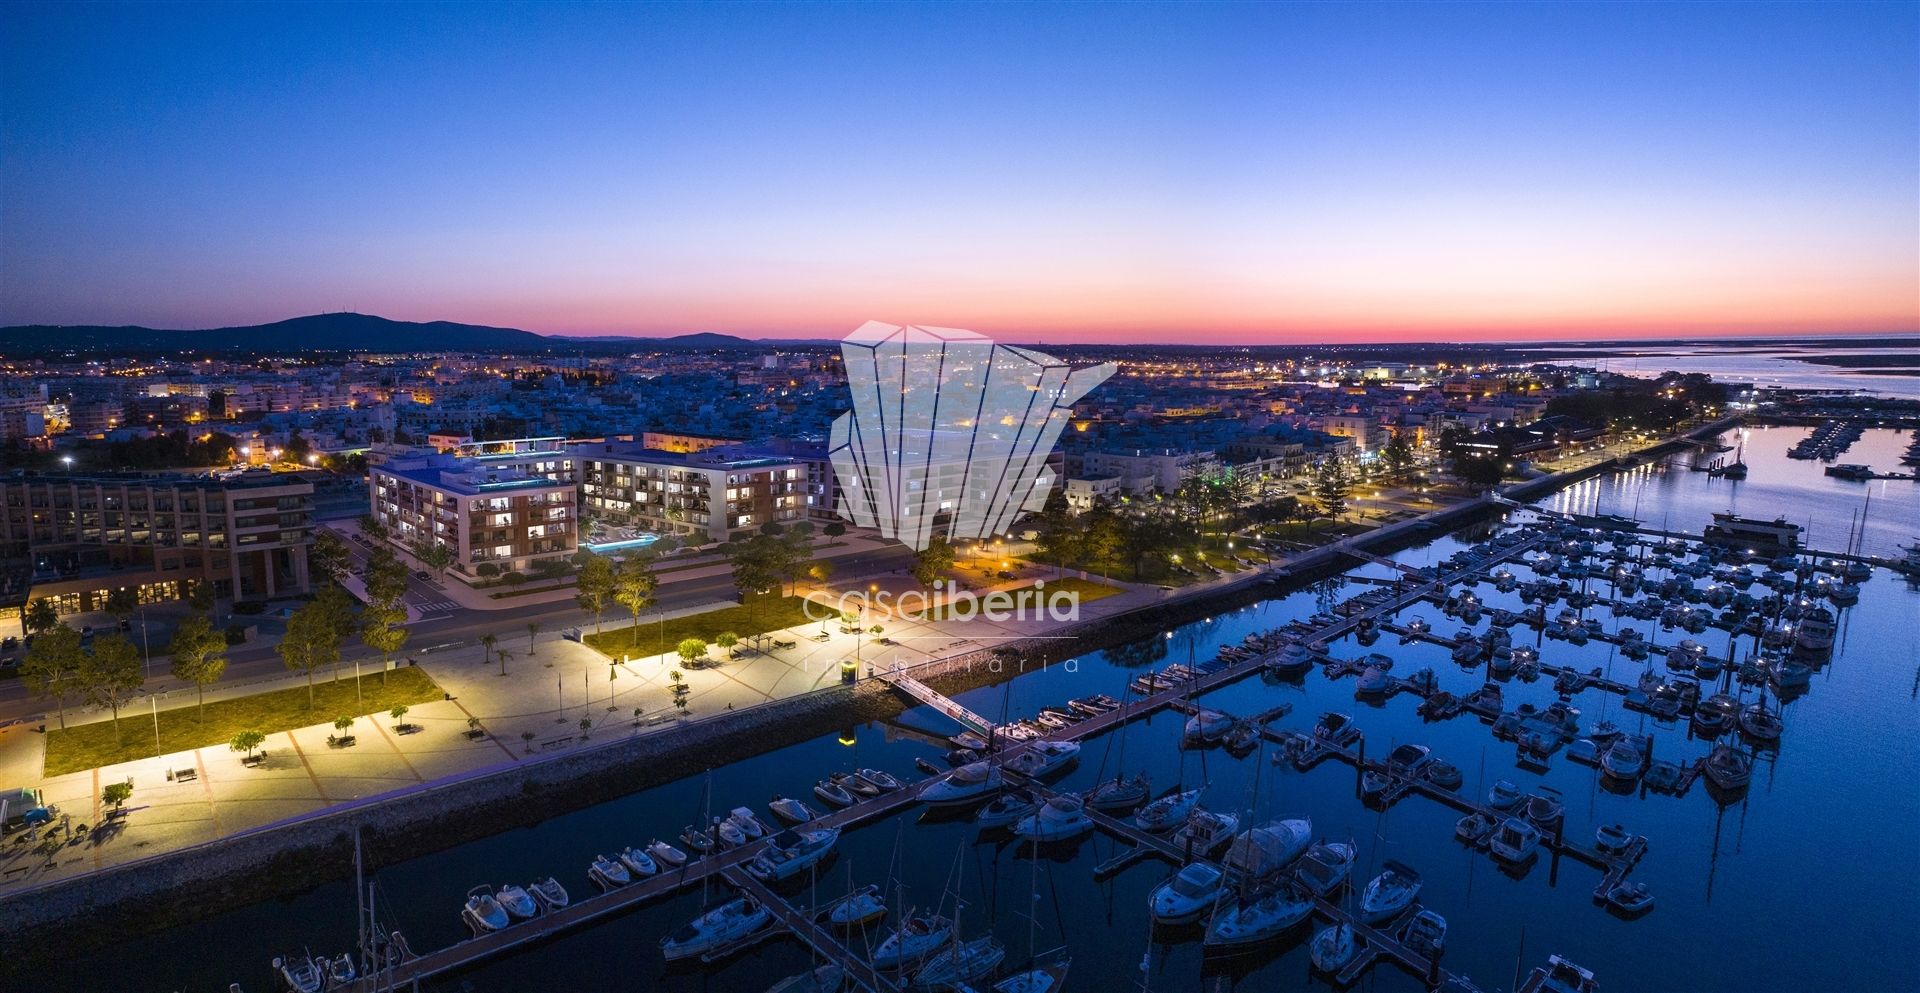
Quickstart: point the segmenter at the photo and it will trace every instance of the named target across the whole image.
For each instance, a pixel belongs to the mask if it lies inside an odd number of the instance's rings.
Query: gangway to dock
[[[858,988],[873,993],[893,993],[900,988],[825,929],[810,915],[802,911],[750,874],[734,866],[722,871],[720,875],[727,882],[769,909],[779,925],[793,934],[822,958],[842,968],[846,977]]]
[[[942,714],[969,729],[984,736],[993,734],[996,727],[995,723],[990,721],[906,673],[902,666],[896,666],[874,672],[877,677],[923,704],[930,706]]]

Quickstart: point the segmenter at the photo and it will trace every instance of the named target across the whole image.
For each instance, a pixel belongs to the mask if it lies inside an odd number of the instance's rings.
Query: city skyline
[[[10,7],[0,114],[7,160],[7,236],[0,240],[0,323],[121,324],[204,329],[338,310],[579,334],[835,337],[869,319],[975,328],[1006,341],[1255,343],[1574,339],[1908,332],[1920,327],[1915,11],[1910,5],[1811,5],[1110,7],[1106,8],[580,7],[123,8],[103,19],[75,7]]]

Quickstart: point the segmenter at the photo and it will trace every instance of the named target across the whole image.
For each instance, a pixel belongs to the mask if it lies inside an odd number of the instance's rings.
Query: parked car
[[[426,570],[419,570],[414,573],[415,578],[424,582],[426,581],[430,581],[431,576]]]

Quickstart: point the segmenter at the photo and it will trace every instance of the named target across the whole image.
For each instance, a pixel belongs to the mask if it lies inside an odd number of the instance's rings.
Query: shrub
[[[500,574],[500,567],[496,564],[492,562],[483,562],[476,565],[475,570],[478,575],[484,577],[492,577]]]
[[[230,624],[224,631],[225,642],[230,646],[244,643],[246,639],[246,632],[244,627],[238,624]]]
[[[256,615],[266,612],[267,605],[265,601],[248,600],[248,601],[236,601],[232,608],[232,613],[239,614]]]
[[[525,584],[528,580],[528,576],[522,573],[515,571],[507,571],[501,577],[501,581],[504,585],[511,586],[517,586]]]

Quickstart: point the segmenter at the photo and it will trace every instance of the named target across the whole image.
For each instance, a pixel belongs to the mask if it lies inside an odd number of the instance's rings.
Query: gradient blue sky
[[[1151,5],[564,5],[64,6],[15,3],[0,9],[0,323],[123,323],[204,328],[336,309],[574,333],[840,334],[867,319],[959,326],[1026,340],[1248,341],[1515,338],[1909,330],[1920,327],[1920,23],[1915,4]]]

